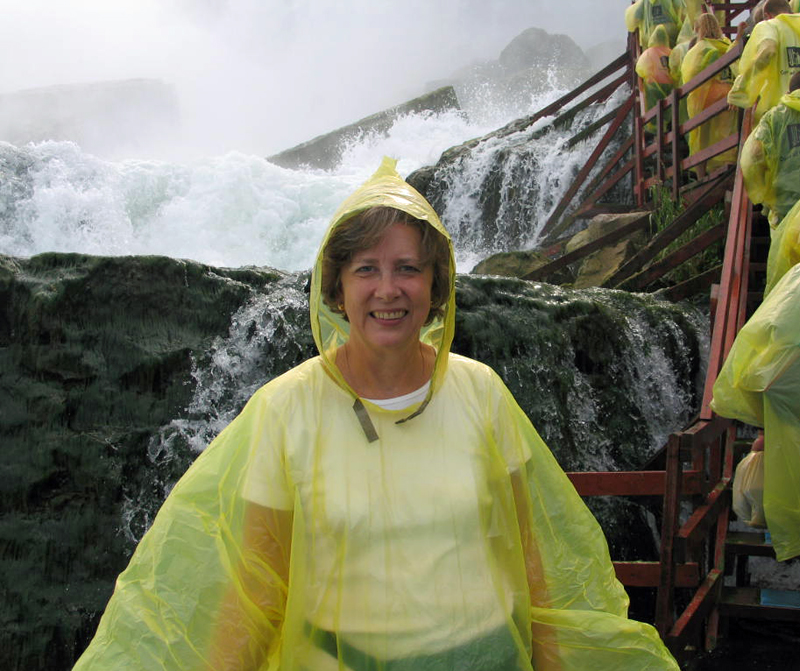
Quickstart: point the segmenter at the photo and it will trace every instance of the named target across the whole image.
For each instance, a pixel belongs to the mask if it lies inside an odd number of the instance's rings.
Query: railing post
[[[629,66],[631,86],[631,90],[634,102],[632,111],[633,115],[633,129],[635,164],[633,180],[633,189],[637,207],[642,208],[645,203],[643,154],[644,148],[644,135],[642,117],[638,76],[635,71],[635,65],[638,49],[638,42],[635,33],[628,33],[628,51],[630,58]]]
[[[656,104],[657,105],[655,121],[656,125],[656,175],[659,182],[663,184],[665,177],[664,135],[664,99],[659,99]]]
[[[674,621],[675,557],[675,536],[677,531],[680,500],[681,472],[680,451],[680,437],[676,434],[670,434],[666,449],[666,473],[661,540],[660,575],[656,603],[655,625],[662,639],[666,639]]]
[[[673,169],[672,182],[672,194],[674,203],[678,203],[680,198],[681,174],[680,137],[679,129],[680,123],[679,111],[680,101],[679,88],[674,88],[671,93],[671,116],[672,138],[672,165]]]

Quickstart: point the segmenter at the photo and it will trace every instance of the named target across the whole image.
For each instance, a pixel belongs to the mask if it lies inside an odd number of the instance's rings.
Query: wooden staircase
[[[761,557],[775,560],[775,553],[766,531],[730,531],[726,543],[726,564],[734,577],[733,584],[723,588],[719,605],[720,614],[723,619],[734,618],[790,622],[796,623],[800,628],[800,590],[788,590],[751,586],[748,565],[749,557]]]
[[[676,201],[681,197],[688,205],[681,215],[613,278],[609,286],[636,291],[652,291],[664,274],[717,240],[724,240],[723,263],[685,284],[660,293],[675,300],[702,291],[709,291],[712,325],[711,346],[703,401],[698,417],[689,427],[671,435],[665,448],[641,471],[621,473],[568,473],[581,495],[658,496],[663,502],[661,521],[661,556],[658,562],[615,562],[618,576],[627,587],[650,587],[657,593],[653,623],[679,662],[687,663],[701,651],[714,649],[734,623],[758,622],[793,627],[800,644],[800,590],[785,590],[751,584],[751,568],[755,562],[777,562],[767,533],[743,529],[731,508],[731,487],[736,465],[753,440],[753,429],[714,414],[710,407],[713,384],[739,330],[762,302],[770,240],[769,223],[747,198],[740,169],[721,170],[700,180],[690,180],[689,171],[699,162],[744,142],[752,127],[751,112],[743,114],[740,132],[706,149],[702,156],[686,157],[681,141],[686,132],[726,108],[723,101],[681,125],[676,112],[681,99],[741,55],[741,44],[647,113],[641,113],[635,85],[632,92],[633,131],[590,189],[584,191],[570,215],[565,204],[547,222],[545,241],[550,242],[579,216],[587,214],[622,175],[631,173],[637,209],[647,211],[646,195],[653,184],[669,185]],[[657,255],[709,208],[724,203],[727,221],[695,238],[668,257],[656,261]],[[593,251],[588,245],[536,270],[524,279],[539,279]],[[625,227],[636,231],[647,225],[647,212]],[[642,129],[653,118],[662,131],[647,137]],[[755,3],[725,3],[724,8],[733,14]],[[631,42],[631,55],[639,47]],[[800,670],[800,651],[795,666]],[[596,247],[610,240],[591,243]]]

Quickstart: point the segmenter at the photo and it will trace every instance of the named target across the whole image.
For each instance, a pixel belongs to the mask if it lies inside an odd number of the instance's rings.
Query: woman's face
[[[377,353],[399,353],[417,346],[420,330],[427,318],[431,307],[432,267],[421,262],[421,234],[415,227],[402,224],[393,224],[374,247],[355,253],[352,260],[341,269],[342,302],[350,324],[349,346],[357,353],[361,347]]]

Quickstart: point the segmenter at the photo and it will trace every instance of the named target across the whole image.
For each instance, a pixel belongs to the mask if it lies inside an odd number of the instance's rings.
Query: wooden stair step
[[[727,616],[755,619],[761,619],[800,622],[800,592],[785,590],[761,589],[754,587],[725,587],[723,591],[719,606],[722,613]]]
[[[775,557],[775,552],[773,547],[771,541],[767,539],[765,532],[741,532],[729,531],[726,540],[726,551],[731,554],[738,555],[761,556]]]

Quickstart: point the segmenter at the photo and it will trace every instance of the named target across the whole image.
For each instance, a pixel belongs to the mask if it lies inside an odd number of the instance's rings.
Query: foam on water
[[[421,167],[434,164],[446,149],[499,127],[511,120],[507,108],[486,106],[476,122],[458,112],[412,114],[398,118],[389,134],[366,134],[349,145],[336,171],[282,169],[260,156],[234,152],[187,162],[140,160],[108,161],[83,151],[75,143],[50,141],[18,148],[0,142],[0,166],[25,163],[25,170],[17,169],[16,185],[0,189],[0,253],[25,257],[48,251],[105,255],[152,254],[191,259],[213,265],[232,267],[247,265],[271,266],[290,271],[310,268],[328,220],[342,200],[372,173],[385,154],[399,158],[398,170],[404,176]],[[446,224],[480,219],[473,193],[482,174],[480,156],[462,174],[442,215]],[[468,271],[485,250],[461,242],[457,225],[454,231],[459,271]],[[551,156],[559,144],[549,137],[542,145],[548,169],[532,179],[548,179],[547,193],[565,189],[564,180],[554,186]],[[562,168],[558,174],[581,162],[592,148],[592,142],[573,149],[558,163]],[[564,92],[551,89],[530,102],[530,112],[535,111]],[[501,235],[494,246],[505,245]],[[498,149],[489,143],[484,152]]]

